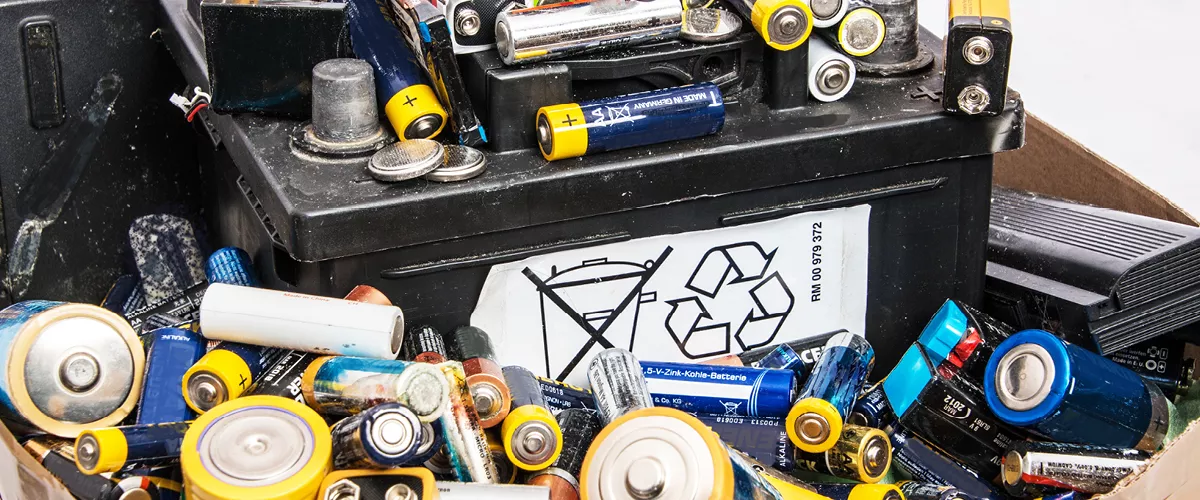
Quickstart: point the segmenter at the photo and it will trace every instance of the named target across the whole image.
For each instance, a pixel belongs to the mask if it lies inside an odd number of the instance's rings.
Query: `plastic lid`
[[[923,330],[918,340],[932,360],[939,365],[946,360],[964,336],[968,329],[968,319],[965,313],[951,300],[947,300],[937,312]]]
[[[933,378],[933,368],[927,362],[921,351],[923,347],[919,344],[913,344],[905,353],[887,377],[883,383],[884,394],[895,413],[897,417],[903,416]]]
[[[1019,426],[1028,426],[1040,422],[1056,410],[1064,399],[1069,383],[1071,368],[1070,359],[1063,341],[1052,334],[1042,330],[1025,330],[1010,337],[998,346],[988,362],[984,379],[985,394],[988,406],[1002,421]]]

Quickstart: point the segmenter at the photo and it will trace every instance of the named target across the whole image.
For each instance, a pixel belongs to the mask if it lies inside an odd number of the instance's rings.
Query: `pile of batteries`
[[[443,335],[429,326],[406,328],[402,311],[374,287],[357,286],[343,300],[260,288],[249,255],[233,246],[202,256],[188,221],[160,214],[138,220],[129,231],[141,278],[118,280],[102,306],[41,301],[20,302],[0,311],[0,354],[8,363],[0,382],[0,412],[31,454],[79,498],[87,499],[435,499],[800,499],[961,500],[1103,493],[1143,466],[1167,435],[1169,402],[1157,385],[1112,361],[1037,329],[1018,332],[962,303],[947,301],[883,382],[869,386],[875,351],[863,337],[844,330],[713,359],[700,364],[641,361],[620,347],[603,350],[589,361],[587,389],[539,377],[522,366],[501,366],[487,331],[465,325]]]

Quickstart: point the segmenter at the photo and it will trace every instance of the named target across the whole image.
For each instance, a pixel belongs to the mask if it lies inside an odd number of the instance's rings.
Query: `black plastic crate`
[[[212,181],[208,222],[224,244],[241,246],[251,253],[267,286],[337,296],[362,283],[378,287],[404,309],[409,322],[448,329],[468,322],[491,266],[554,252],[654,236],[733,227],[814,211],[869,204],[864,332],[875,346],[880,366],[891,366],[947,296],[978,305],[982,296],[993,153],[1020,147],[1024,138],[1024,111],[1017,93],[1009,94],[1004,114],[994,117],[957,117],[944,114],[936,97],[941,78],[934,69],[910,77],[861,80],[846,100],[780,112],[755,102],[730,103],[724,131],[710,137],[547,163],[535,149],[488,155],[489,169],[483,176],[461,183],[441,184],[418,180],[390,185],[373,181],[362,166],[329,165],[297,158],[289,149],[288,135],[297,122],[256,116],[205,115],[224,148],[206,151],[202,166]],[[194,33],[168,8],[164,34],[185,74],[198,84],[206,81]],[[581,318],[594,328],[620,314],[620,310],[593,310]],[[795,301],[811,299],[809,283],[790,283]],[[811,327],[798,315],[784,326],[793,334]],[[939,43],[925,32],[926,44]],[[659,304],[676,297],[660,296]]]

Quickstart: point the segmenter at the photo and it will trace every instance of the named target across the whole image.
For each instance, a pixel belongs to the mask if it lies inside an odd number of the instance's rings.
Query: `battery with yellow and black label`
[[[843,427],[842,434],[832,448],[822,453],[811,453],[800,450],[796,450],[795,463],[797,468],[828,475],[868,483],[878,483],[889,471],[892,451],[888,435],[880,429],[848,424]]]
[[[320,500],[436,500],[439,496],[434,476],[428,469],[418,467],[383,470],[341,470],[330,473],[323,481],[316,497]]]
[[[761,36],[768,46],[777,50],[784,51],[795,49],[808,40],[814,25],[814,15],[807,1],[795,0],[731,0],[727,3],[751,23],[753,30]]]
[[[555,417],[547,407],[537,379],[529,370],[519,366],[506,366],[501,370],[512,396],[512,409],[501,425],[501,435],[505,452],[512,463],[521,469],[535,471],[544,469],[554,462],[560,454],[563,446],[561,429]]]
[[[964,113],[970,115],[999,115],[1005,106],[1013,33],[1008,0],[950,0],[948,33],[945,38],[943,106],[949,113]]]
[[[543,156],[548,160],[571,158],[601,152],[661,143],[716,134],[725,122],[725,110],[721,90],[713,83],[701,83],[576,103],[561,104],[539,108],[536,122],[536,134]]]

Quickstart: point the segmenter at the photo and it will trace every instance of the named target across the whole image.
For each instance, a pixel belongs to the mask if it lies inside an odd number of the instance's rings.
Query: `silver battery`
[[[808,86],[810,94],[816,99],[823,102],[832,102],[840,100],[849,93],[855,81],[857,72],[855,65],[847,56],[834,49],[830,44],[823,39],[818,37],[810,39],[809,46],[809,59]]]
[[[605,50],[677,38],[681,31],[683,11],[682,2],[665,0],[648,1],[606,0],[593,0],[584,2],[567,2],[502,12],[497,16],[495,29],[497,47],[505,64],[517,64],[557,58],[597,50]]]
[[[653,407],[653,402],[639,362],[633,354],[626,350],[618,348],[610,348],[601,352],[594,357],[588,368],[588,377],[602,422],[606,425],[623,415],[639,409]]]

